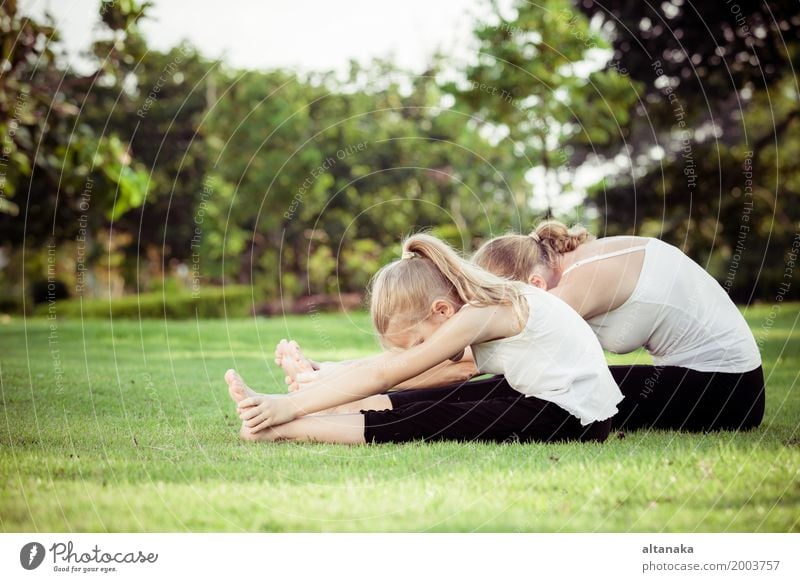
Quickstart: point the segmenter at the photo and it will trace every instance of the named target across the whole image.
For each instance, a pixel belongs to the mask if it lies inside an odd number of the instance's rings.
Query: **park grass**
[[[762,349],[768,386],[767,413],[761,429],[744,433],[683,434],[675,432],[643,431],[614,435],[606,444],[540,444],[421,443],[352,447],[298,444],[249,444],[238,441],[239,423],[221,377],[226,369],[235,366],[254,387],[271,392],[283,391],[282,374],[272,361],[274,343],[283,336],[297,339],[314,357],[340,359],[374,353],[376,346],[365,314],[239,320],[157,321],[58,320],[55,329],[47,319],[13,319],[0,324],[0,391],[3,399],[0,432],[0,530],[5,531],[103,532],[108,531],[459,531],[543,532],[594,531],[800,531],[800,337],[798,304],[750,307],[745,314]],[[642,353],[612,358],[614,362],[647,361]]]

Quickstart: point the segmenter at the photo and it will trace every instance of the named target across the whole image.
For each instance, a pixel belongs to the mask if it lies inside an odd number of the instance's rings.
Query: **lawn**
[[[350,447],[297,444],[245,444],[238,440],[239,423],[221,378],[226,369],[235,366],[254,387],[275,393],[283,389],[282,375],[271,359],[275,342],[282,337],[296,338],[315,357],[337,359],[369,354],[376,346],[365,315],[324,315],[256,320],[144,321],[59,319],[54,330],[46,319],[0,321],[0,391],[3,399],[0,433],[0,523],[2,531],[522,531],[800,531],[800,337],[798,304],[752,307],[745,313],[763,350],[768,388],[766,419],[760,429],[746,433],[723,432],[699,435],[645,431],[614,435],[606,444],[477,444],[439,443]],[[644,361],[644,355],[611,358],[615,362]]]

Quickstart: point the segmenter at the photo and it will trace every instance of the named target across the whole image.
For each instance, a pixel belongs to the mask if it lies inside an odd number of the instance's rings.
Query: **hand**
[[[297,374],[294,380],[288,376],[285,377],[285,381],[289,392],[295,392],[308,387],[312,385],[311,384],[320,380],[333,371],[330,367],[326,367],[324,371],[319,368],[309,372],[301,372]]]
[[[331,375],[335,371],[330,368],[322,369],[309,372],[304,372],[297,374],[294,383],[290,387],[290,391],[300,390],[308,388],[313,384],[322,380],[327,376]]]
[[[296,413],[285,396],[259,394],[246,398],[239,402],[238,407],[239,416],[253,434],[265,428],[290,422],[296,418]]]

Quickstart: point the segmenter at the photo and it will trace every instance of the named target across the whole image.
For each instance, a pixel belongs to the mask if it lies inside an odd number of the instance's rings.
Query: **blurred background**
[[[659,237],[680,247],[714,275],[738,303],[800,297],[800,287],[787,285],[786,273],[800,246],[800,7],[797,1],[675,0],[652,3],[583,0],[406,2],[312,1],[228,2],[67,0],[59,2],[5,0],[0,7],[0,314],[79,315],[182,318],[263,315],[358,307],[372,273],[397,255],[401,236],[426,228],[468,253],[487,238],[512,230],[527,232],[543,217],[585,223],[596,235],[635,234]]]

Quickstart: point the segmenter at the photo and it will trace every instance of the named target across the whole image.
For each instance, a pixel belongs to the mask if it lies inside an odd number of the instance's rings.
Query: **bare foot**
[[[243,421],[240,431],[240,439],[247,442],[275,442],[288,439],[282,436],[279,430],[275,427],[269,427],[254,433],[251,430]]]
[[[234,369],[229,369],[225,374],[225,380],[228,386],[230,398],[237,404],[246,398],[257,395],[257,393],[247,386],[239,374]]]
[[[261,440],[259,437],[259,433],[255,433],[251,432],[250,428],[243,422],[240,430],[240,439],[244,441],[253,442]]]
[[[285,379],[290,391],[294,391],[298,389],[296,378],[298,374],[305,372],[310,372],[316,370],[312,362],[303,355],[302,351],[296,341],[291,341],[281,340],[276,348],[276,363],[281,366],[286,375]]]

